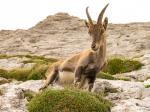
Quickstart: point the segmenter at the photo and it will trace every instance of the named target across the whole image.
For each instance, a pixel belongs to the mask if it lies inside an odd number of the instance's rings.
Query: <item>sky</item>
[[[0,0],[0,30],[5,29],[9,29],[13,30],[18,29],[27,29],[35,25],[40,21],[41,21],[47,17],[48,15],[52,15],[59,12],[66,12],[73,16],[75,16],[79,17],[83,19],[86,19],[85,9],[88,5],[89,7],[89,12],[93,20],[97,20],[97,17],[102,8],[109,2],[109,6],[105,14],[108,18],[110,23],[120,23],[141,22],[150,22],[150,0]]]

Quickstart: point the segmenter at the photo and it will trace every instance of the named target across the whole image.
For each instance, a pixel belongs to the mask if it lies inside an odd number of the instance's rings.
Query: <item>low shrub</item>
[[[143,64],[138,61],[127,59],[115,58],[111,58],[113,59],[109,59],[108,62],[107,66],[104,71],[106,73],[112,74],[113,75],[118,73],[122,73],[129,72],[140,69],[143,65]]]
[[[96,94],[83,91],[79,90],[69,90],[71,89],[55,90],[48,89],[37,95],[29,102],[28,107],[29,112],[110,112],[111,104],[110,102],[97,95]]]
[[[31,80],[35,80],[42,79],[43,78],[47,70],[48,66],[44,64],[36,64],[31,70],[31,71],[28,75],[27,79],[29,80],[33,79]]]
[[[3,94],[3,92],[0,88],[0,96],[4,95]]]
[[[44,78],[45,73],[47,70],[48,66],[49,66],[53,63],[57,61],[57,59],[51,58],[47,58],[40,56],[23,55],[18,55],[10,56],[4,55],[0,55],[0,59],[2,59],[14,57],[19,57],[21,58],[25,57],[29,59],[30,60],[26,60],[22,62],[25,64],[30,63],[35,63],[35,65],[33,67],[29,68],[17,68],[12,70],[8,70],[0,69],[0,77],[3,77],[9,79],[14,79],[23,81],[28,80],[36,80]]]
[[[27,100],[28,101],[29,101],[37,94],[34,92],[29,90],[25,90],[27,91],[24,91],[24,95]]]
[[[100,72],[97,74],[97,78],[99,78],[111,80],[116,80],[118,78],[116,78],[110,74],[108,73]]]
[[[7,77],[11,79],[14,79],[23,81],[27,80],[27,78],[31,71],[31,69],[27,69],[19,68],[18,69],[14,69],[10,71],[8,71]]]
[[[150,85],[145,85],[145,88],[150,88]]]

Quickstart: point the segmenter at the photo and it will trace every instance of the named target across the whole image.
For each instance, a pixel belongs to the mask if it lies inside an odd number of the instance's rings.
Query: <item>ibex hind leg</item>
[[[79,83],[78,87],[79,89],[83,89],[83,88],[85,84],[87,79],[86,76],[82,75],[81,77],[81,81]]]
[[[53,68],[49,75],[48,75],[46,80],[44,84],[40,89],[41,90],[42,90],[48,87],[48,85],[53,83],[57,78],[59,74],[58,73],[58,68],[57,67],[53,67]]]

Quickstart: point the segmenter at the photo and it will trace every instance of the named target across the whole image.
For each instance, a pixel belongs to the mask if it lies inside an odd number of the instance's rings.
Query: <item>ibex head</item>
[[[88,19],[88,23],[86,20],[85,22],[86,26],[87,26],[89,31],[88,32],[89,34],[92,38],[92,44],[91,46],[92,50],[96,51],[103,43],[104,38],[105,38],[104,34],[107,28],[108,20],[108,19],[106,16],[103,22],[102,19],[103,21],[103,16],[105,11],[109,4],[107,4],[102,10],[99,15],[98,18],[97,23],[95,24],[93,24],[92,20],[88,12],[88,6],[86,9],[86,14]]]

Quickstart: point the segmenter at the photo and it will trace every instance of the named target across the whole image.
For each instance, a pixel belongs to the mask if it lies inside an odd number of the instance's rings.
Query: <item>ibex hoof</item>
[[[48,87],[44,86],[40,88],[39,91],[41,91],[47,88]]]

